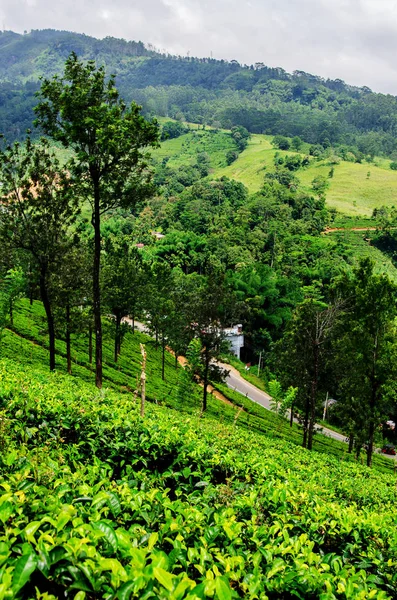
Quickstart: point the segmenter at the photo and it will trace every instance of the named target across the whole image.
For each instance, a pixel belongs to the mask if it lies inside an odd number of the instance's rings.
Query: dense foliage
[[[6,526],[0,544],[5,565],[0,573],[2,597],[58,597],[151,598],[281,598],[392,598],[396,583],[396,549],[393,531],[394,478],[367,473],[361,468],[315,454],[310,456],[290,445],[212,422],[179,417],[179,413],[152,406],[144,422],[138,415],[132,396],[106,391],[101,393],[80,381],[35,370],[28,374],[6,360],[0,364],[0,394],[2,409],[2,476],[1,519]]]

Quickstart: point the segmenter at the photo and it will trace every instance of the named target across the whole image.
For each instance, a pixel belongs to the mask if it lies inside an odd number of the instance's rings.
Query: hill
[[[187,133],[175,139],[163,141],[161,148],[153,153],[154,158],[169,158],[169,167],[178,167],[184,164],[192,164],[198,152],[206,152],[210,157],[211,178],[216,179],[227,177],[243,183],[252,194],[262,189],[265,173],[274,172],[275,154],[284,159],[288,156],[305,156],[309,151],[308,145],[304,145],[299,152],[279,150],[272,145],[273,136],[253,134],[248,142],[247,148],[243,150],[232,164],[226,165],[226,154],[228,150],[235,149],[230,133],[198,130],[193,133]],[[397,172],[390,169],[390,160],[375,157],[374,161],[357,163],[340,159],[334,164],[327,158],[318,160],[311,156],[309,165],[295,172],[304,190],[312,192],[312,182],[316,177],[321,176],[327,179],[328,187],[326,191],[327,205],[343,214],[358,218],[362,217],[366,218],[371,217],[375,208],[397,205]],[[331,168],[335,169],[332,178],[328,177]]]
[[[308,143],[355,145],[364,155],[384,154],[391,155],[396,151],[397,113],[397,100],[393,96],[372,93],[368,88],[356,88],[338,80],[329,80],[297,70],[290,74],[279,68],[268,67],[261,63],[249,66],[241,65],[237,62],[204,58],[178,57],[158,53],[141,42],[129,42],[112,38],[97,40],[88,36],[55,30],[38,30],[22,35],[4,31],[0,36],[0,102],[3,108],[0,130],[13,139],[20,137],[31,122],[38,78],[62,72],[63,63],[72,50],[85,60],[95,60],[117,75],[117,84],[125,98],[142,104],[145,114],[185,119],[189,121],[228,128],[234,125],[245,126],[251,133],[279,134],[292,136],[299,135]]]
[[[394,511],[394,478],[330,456],[307,452],[283,440],[259,431],[252,422],[242,427],[239,417],[214,419],[214,414],[201,418],[187,399],[174,408],[150,402],[142,419],[132,394],[112,386],[100,392],[80,376],[47,373],[40,364],[43,348],[7,332],[7,346],[19,360],[0,360],[1,436],[0,519],[6,525],[1,543],[3,566],[0,583],[4,597],[29,598],[40,594],[50,600],[61,597],[74,598],[112,597],[117,598],[203,599],[210,596],[219,600],[259,596],[265,598],[319,598],[392,599],[395,590],[397,549],[393,533]],[[31,310],[24,301],[16,324],[20,332],[29,309],[33,321],[40,323],[40,306],[36,303]],[[28,329],[35,336],[41,335],[32,327]],[[128,354],[134,349],[128,341]]]

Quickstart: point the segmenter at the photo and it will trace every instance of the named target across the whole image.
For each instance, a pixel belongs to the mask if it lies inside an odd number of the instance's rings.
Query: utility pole
[[[262,351],[260,351],[260,354],[258,364],[258,378],[260,374],[261,363],[262,357]]]
[[[326,395],[326,399],[324,407],[323,416],[323,421],[325,420],[327,412],[328,406],[328,402],[329,394],[327,391]]]

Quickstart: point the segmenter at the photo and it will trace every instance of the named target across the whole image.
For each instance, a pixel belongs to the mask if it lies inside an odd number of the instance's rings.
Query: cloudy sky
[[[157,48],[184,55],[211,56],[217,58],[236,59],[243,63],[263,62],[270,66],[280,66],[289,71],[297,69],[332,78],[340,78],[351,84],[368,86],[377,91],[397,94],[397,0],[0,0],[0,22],[2,27],[20,32],[25,30],[46,28],[65,29],[100,37],[108,35],[152,43]]]

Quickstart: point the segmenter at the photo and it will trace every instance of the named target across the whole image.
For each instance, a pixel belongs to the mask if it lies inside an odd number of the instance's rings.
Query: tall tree
[[[223,274],[215,271],[203,279],[203,284],[197,290],[197,297],[193,300],[191,329],[193,334],[201,343],[199,376],[203,386],[202,413],[207,410],[208,385],[211,381],[222,381],[226,373],[217,363],[223,350],[227,349],[224,330],[226,326],[231,324],[234,317],[236,303],[233,293],[227,285]]]
[[[2,238],[15,248],[24,250],[30,253],[36,263],[39,272],[40,292],[46,314],[49,334],[50,369],[55,370],[55,325],[50,290],[51,275],[62,261],[70,242],[70,227],[77,215],[76,199],[72,193],[69,175],[61,166],[45,139],[34,145],[28,138],[24,145],[17,144],[0,152],[0,181],[2,209],[0,213],[0,230]]]
[[[89,258],[86,245],[81,242],[76,234],[72,239],[64,258],[51,278],[51,295],[53,299],[55,308],[56,327],[64,338],[66,343],[67,372],[72,374],[71,345],[71,334],[83,331],[87,316],[83,309],[87,304],[87,299],[90,295],[90,271],[88,262]]]
[[[303,446],[311,450],[313,446],[314,427],[316,419],[316,412],[319,406],[321,385],[325,369],[325,362],[328,342],[337,317],[341,309],[340,301],[328,305],[323,301],[316,290],[311,289],[307,298],[298,305],[289,324],[285,335],[278,348],[282,349],[279,361],[282,365],[282,372],[283,378],[288,384],[298,387],[297,400],[296,404],[300,407],[303,415]]]
[[[142,260],[138,250],[130,245],[130,240],[127,235],[120,239],[113,237],[106,239],[106,250],[102,274],[102,282],[104,303],[115,318],[115,332],[114,359],[116,363],[121,350],[122,333],[121,326],[123,317],[131,315],[133,326],[136,313],[143,301],[143,290],[144,280]]]
[[[335,355],[334,362],[341,402],[345,404],[343,412],[351,430],[350,420],[354,422],[353,432],[367,442],[367,466],[371,466],[375,433],[382,420],[386,420],[390,402],[394,400],[395,391],[396,367],[395,319],[397,315],[397,287],[386,275],[374,273],[374,264],[368,259],[364,259],[352,275],[346,274],[339,282],[338,286],[345,299],[347,309],[341,317],[335,336]]]
[[[92,212],[91,222],[94,229],[93,290],[93,307],[96,342],[96,384],[99,389],[102,385],[102,334],[100,276],[101,254],[101,216],[111,209],[122,206],[131,207],[138,201],[148,196],[152,191],[147,163],[146,147],[157,145],[159,132],[156,122],[147,122],[140,113],[140,107],[133,102],[128,108],[119,95],[113,75],[107,78],[104,67],[97,68],[93,60],[84,65],[73,52],[66,61],[63,77],[54,76],[51,80],[43,80],[40,94],[41,98],[36,110],[37,117],[36,124],[42,127],[45,133],[75,152],[68,166],[78,186],[82,202],[90,200]]]
[[[172,296],[173,281],[172,276],[172,272],[168,264],[163,262],[154,262],[151,267],[147,288],[148,292],[148,297],[145,305],[146,313],[146,322],[151,333],[155,335],[156,343],[160,340],[162,351],[162,379],[165,380],[165,352],[167,340],[167,334],[170,328],[171,318],[175,311],[175,307]]]

